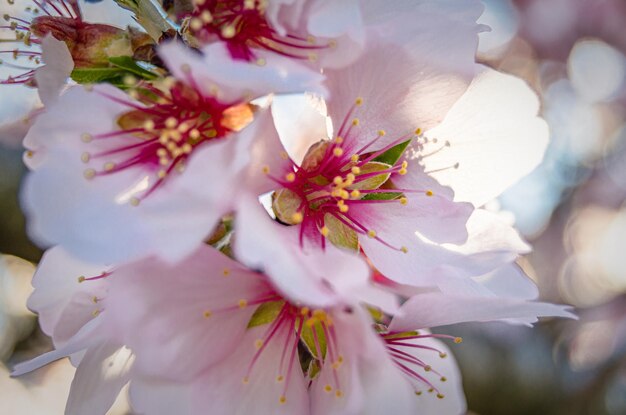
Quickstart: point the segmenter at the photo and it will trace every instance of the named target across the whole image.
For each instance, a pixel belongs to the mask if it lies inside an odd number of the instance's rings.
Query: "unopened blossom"
[[[296,1],[274,0],[193,0],[191,12],[184,14],[183,32],[191,43],[208,44],[215,42],[224,42],[233,59],[255,62],[265,62],[265,53],[277,54],[304,63],[310,62],[327,67],[342,65],[348,63],[358,55],[363,47],[364,39],[364,23],[361,16],[362,1],[348,0],[340,2],[311,0]]]
[[[151,82],[137,83],[129,95],[109,85],[99,85],[92,88],[72,87],[36,121],[25,139],[27,162],[34,170],[27,179],[23,195],[26,210],[30,217],[29,228],[33,237],[44,244],[61,244],[81,257],[107,262],[144,255],[154,252],[173,260],[189,253],[209,235],[220,218],[231,210],[240,171],[247,165],[252,138],[276,133],[268,111],[249,104],[250,100],[274,91],[287,91],[300,89],[311,76],[309,72],[277,71],[280,61],[271,68],[231,60],[222,45],[214,45],[203,58],[180,45],[173,43],[161,47],[161,56],[174,75]]]
[[[34,78],[35,70],[41,63],[41,43],[47,35],[65,43],[77,68],[108,67],[110,57],[125,56],[133,56],[134,47],[139,47],[142,35],[131,31],[127,31],[111,25],[87,22],[83,18],[77,0],[45,0],[41,2],[34,1],[26,9],[27,15],[20,17],[8,13],[4,15],[5,24],[1,27],[6,33],[10,30],[15,38],[16,47],[10,50],[0,50],[3,64],[14,68],[17,73],[1,81],[2,84],[21,84],[36,85]]]
[[[176,266],[154,259],[118,266],[96,266],[78,261],[58,247],[47,252],[34,279],[35,291],[28,305],[40,314],[43,329],[52,336],[58,349],[15,368],[15,376],[69,354],[78,367],[68,402],[67,414],[104,414],[128,381],[135,410],[148,414],[161,414],[174,407],[189,414],[202,413],[208,408],[231,413],[376,414],[392,408],[399,413],[461,413],[464,407],[459,375],[448,349],[438,339],[461,343],[457,337],[431,334],[421,328],[467,321],[552,315],[569,316],[561,307],[548,304],[493,298],[480,307],[481,300],[471,297],[450,297],[435,293],[418,295],[408,301],[391,321],[384,312],[398,312],[391,295],[364,279],[345,280],[329,273],[325,277],[335,300],[320,308],[314,295],[311,302],[294,301],[264,275],[248,269],[207,245]],[[150,393],[165,389],[163,394]]]

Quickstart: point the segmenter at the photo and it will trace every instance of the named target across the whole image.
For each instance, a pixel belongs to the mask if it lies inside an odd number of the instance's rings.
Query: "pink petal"
[[[441,183],[452,187],[455,191],[457,200],[470,202],[479,207],[496,196],[534,169],[542,159],[548,140],[549,133],[547,125],[544,120],[538,117],[539,103],[537,96],[524,81],[510,75],[503,74],[490,69],[483,69],[482,73],[474,80],[466,93],[452,108],[441,125],[425,134],[430,137],[437,137],[440,142],[449,141],[452,146],[422,160],[427,171],[437,171],[432,175]],[[459,163],[459,169],[446,168]]]
[[[46,64],[35,71],[35,79],[37,83],[38,90],[41,101],[47,106],[53,104],[58,98],[74,68],[74,62],[67,46],[64,42],[58,40],[49,34],[41,41],[42,55],[42,60]]]
[[[561,317],[576,318],[565,306],[507,298],[470,296],[448,295],[437,293],[428,293],[415,296],[408,300],[402,307],[403,315],[395,317],[390,326],[390,330],[399,332],[473,321],[483,322],[509,319],[547,317]]]

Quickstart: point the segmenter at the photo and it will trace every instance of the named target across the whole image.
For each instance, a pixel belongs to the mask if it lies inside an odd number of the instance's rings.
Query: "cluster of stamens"
[[[446,353],[436,348],[418,343],[419,339],[435,338],[448,339],[452,340],[457,344],[462,343],[462,338],[441,334],[431,334],[433,333],[422,334],[416,331],[414,332],[381,334],[390,355],[399,369],[408,377],[415,388],[415,393],[418,397],[424,393],[419,385],[424,386],[428,393],[435,393],[438,399],[443,399],[444,395],[440,391],[436,385],[419,372],[421,370],[426,373],[432,373],[438,377],[440,382],[446,382],[447,378],[434,369],[431,365],[416,357],[409,352],[410,349],[418,349],[430,351],[438,354],[439,358],[443,359],[447,357]]]
[[[334,41],[319,43],[311,36],[301,36],[289,33],[285,35],[281,35],[270,25],[265,16],[268,0],[194,0],[194,9],[189,18],[189,28],[195,37],[204,42],[209,42],[214,37],[226,42],[233,58],[250,61],[256,61],[260,64],[264,63],[263,59],[258,59],[253,49],[262,49],[297,59],[307,59],[313,61],[317,59],[317,51],[334,46]]]
[[[359,235],[372,238],[395,250],[407,252],[409,248],[393,246],[380,238],[376,230],[366,227],[351,211],[364,205],[383,203],[398,203],[404,206],[408,204],[409,200],[406,195],[419,193],[429,197],[435,195],[431,189],[420,189],[398,188],[392,182],[393,175],[407,175],[409,165],[405,157],[401,157],[392,165],[379,162],[377,158],[395,146],[410,140],[418,141],[424,138],[420,129],[405,135],[400,136],[378,150],[370,151],[373,145],[387,134],[384,130],[377,131],[375,138],[359,149],[354,145],[355,137],[366,132],[359,131],[360,120],[353,115],[364,102],[359,97],[347,115],[333,140],[320,142],[312,147],[300,166],[286,158],[291,165],[291,170],[282,177],[274,177],[267,166],[263,170],[273,180],[289,193],[280,190],[276,192],[275,206],[280,204],[284,198],[296,198],[300,201],[296,209],[290,209],[288,218],[278,217],[283,221],[301,226],[301,245],[305,234],[310,234],[309,229],[316,229],[322,237],[320,241],[321,247],[325,246],[324,238],[330,237],[332,242],[332,228],[326,223],[332,218],[337,222]]]
[[[102,168],[88,167],[83,172],[86,180],[115,173],[129,168],[140,167],[147,170],[153,179],[151,184],[129,200],[132,205],[136,205],[161,185],[164,180],[174,172],[180,172],[184,170],[186,160],[197,147],[211,140],[227,136],[230,132],[238,130],[251,120],[252,114],[250,107],[246,104],[239,105],[222,103],[215,97],[202,94],[189,74],[188,84],[168,77],[158,87],[143,81],[137,84],[131,94],[137,101],[126,100],[104,94],[108,98],[127,107],[128,111],[120,115],[118,119],[119,130],[101,134],[82,133],[81,140],[96,151],[86,151],[81,154],[81,160],[90,166],[97,162],[101,163]]]

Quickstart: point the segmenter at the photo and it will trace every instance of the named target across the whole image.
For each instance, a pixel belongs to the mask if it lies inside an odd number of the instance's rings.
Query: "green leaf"
[[[71,78],[79,84],[89,84],[106,82],[115,83],[119,82],[123,84],[123,77],[126,72],[122,69],[114,67],[100,67],[96,68],[77,68],[72,71]]]
[[[304,322],[301,335],[301,340],[302,340],[313,357],[317,359],[322,360],[325,358],[327,349],[327,342],[322,325],[318,322],[311,327]],[[321,359],[318,355],[317,350],[315,343],[315,338],[313,334],[313,329],[317,335],[318,342],[321,353]]]
[[[116,67],[124,70],[135,75],[144,79],[154,79],[158,77],[157,75],[152,72],[145,69],[138,65],[136,61],[132,57],[128,56],[109,57],[109,62]]]
[[[286,302],[281,300],[282,301],[276,301],[264,303],[259,306],[255,311],[250,320],[247,327],[251,328],[271,323],[275,320]]]
[[[411,141],[411,139],[396,145],[386,151],[372,160],[375,161],[385,163],[390,165],[394,165],[400,158],[404,153]]]

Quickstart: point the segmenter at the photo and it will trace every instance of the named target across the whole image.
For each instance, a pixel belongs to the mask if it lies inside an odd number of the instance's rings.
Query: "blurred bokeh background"
[[[513,222],[534,247],[534,251],[519,263],[538,284],[543,300],[575,305],[579,321],[545,321],[534,329],[496,324],[448,327],[445,331],[465,338],[454,350],[462,369],[469,408],[472,414],[626,415],[626,0],[483,0],[487,9],[480,21],[493,29],[481,35],[478,58],[483,63],[525,79],[541,97],[542,113],[551,128],[551,143],[542,165],[489,206]],[[0,405],[4,414],[61,414],[73,370],[67,362],[62,362],[18,380],[9,379],[7,366],[50,348],[49,342],[38,329],[34,315],[25,308],[33,266],[42,253],[27,238],[18,201],[19,185],[24,172],[19,145],[7,137],[0,137],[0,252],[8,254],[0,258],[0,362]],[[22,87],[0,86],[0,125],[17,121],[22,115],[13,103],[15,95],[26,94]],[[111,413],[122,414],[128,411],[122,399]]]

